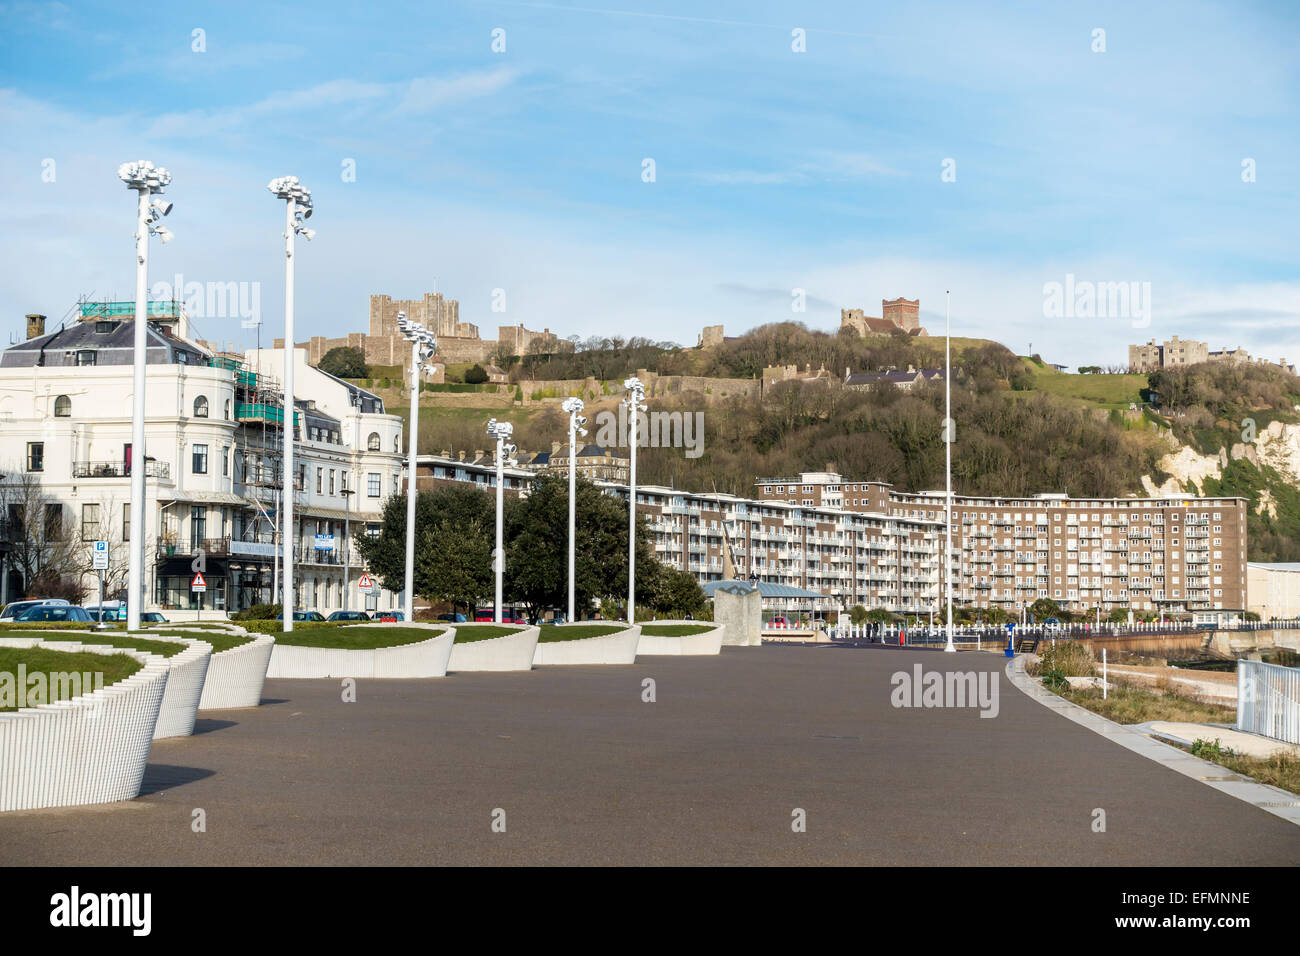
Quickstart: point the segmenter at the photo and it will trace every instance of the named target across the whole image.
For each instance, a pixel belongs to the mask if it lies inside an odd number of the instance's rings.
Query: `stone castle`
[[[353,347],[362,351],[368,364],[381,365],[409,365],[410,343],[401,336],[397,326],[398,312],[405,312],[408,318],[433,332],[437,340],[439,360],[444,363],[489,363],[502,344],[514,355],[524,355],[533,346],[549,350],[560,347],[560,338],[548,329],[539,332],[526,329],[523,325],[499,326],[497,339],[482,339],[477,325],[459,320],[459,302],[437,293],[427,293],[419,300],[395,300],[388,295],[372,294],[369,298],[369,333],[358,332],[335,338],[315,336],[297,346],[306,350],[309,363],[315,365],[331,348]],[[274,347],[283,348],[283,339],[276,339]]]
[[[847,327],[852,328],[862,336],[890,334],[895,331],[902,331],[915,336],[923,336],[929,334],[919,323],[919,300],[908,300],[901,297],[893,300],[882,300],[881,318],[866,316],[862,309],[841,309],[841,328]]]
[[[1161,344],[1151,340],[1143,345],[1128,345],[1130,372],[1148,372],[1163,368],[1176,367],[1219,361],[1275,366],[1294,375],[1295,367],[1283,358],[1275,362],[1259,357],[1253,359],[1244,348],[1230,349],[1226,347],[1218,351],[1211,351],[1208,343],[1194,340],[1182,340],[1176,335]]]

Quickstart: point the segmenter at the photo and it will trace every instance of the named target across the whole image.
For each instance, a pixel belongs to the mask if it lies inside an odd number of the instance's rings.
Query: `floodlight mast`
[[[638,412],[647,409],[642,403],[645,397],[644,386],[637,377],[626,379],[623,385],[628,395],[621,403],[628,408],[628,437],[630,449],[629,484],[629,507],[628,584],[627,617],[629,625],[634,624],[636,517],[636,457],[639,438],[638,425]]]
[[[128,188],[137,192],[136,267],[135,313],[133,335],[132,449],[130,467],[130,506],[127,598],[128,630],[139,630],[144,596],[145,481],[147,468],[145,454],[145,408],[147,340],[148,237],[156,233],[164,243],[171,238],[171,233],[155,224],[160,216],[171,212],[171,203],[151,200],[151,196],[162,193],[172,178],[169,171],[146,160],[123,163],[118,170],[119,177]]]
[[[414,621],[414,554],[417,487],[416,478],[420,388],[420,373],[428,367],[425,360],[431,360],[436,353],[436,340],[432,333],[419,324],[408,320],[405,312],[398,312],[398,325],[402,336],[411,342],[411,400],[410,433],[408,440],[408,473],[404,599],[405,621]]]
[[[570,397],[563,402],[562,408],[569,416],[569,491],[568,514],[568,623],[575,622],[575,590],[576,506],[575,502],[576,488],[576,439],[579,432],[586,434],[582,427],[587,421],[581,415],[585,404],[578,397]]]
[[[294,264],[296,235],[303,231],[308,241],[314,234],[302,224],[312,214],[313,206],[310,191],[301,185],[294,175],[271,180],[267,188],[278,198],[286,200],[285,253],[285,338],[284,375],[283,470],[285,482],[283,517],[283,533],[284,549],[282,601],[282,625],[285,632],[292,632],[295,600],[294,576],[294,510],[296,473],[294,459],[295,424],[294,375],[295,362],[294,309]]]
[[[507,453],[513,455],[514,446],[505,444],[512,437],[513,425],[508,422],[499,422],[495,419],[490,419],[486,431],[489,436],[495,439],[496,475],[496,517],[494,559],[495,587],[494,619],[497,624],[502,623],[503,581],[505,559],[503,540],[503,514],[504,460]]]

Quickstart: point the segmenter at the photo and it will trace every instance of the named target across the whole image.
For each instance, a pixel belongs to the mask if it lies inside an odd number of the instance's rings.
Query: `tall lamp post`
[[[144,543],[145,495],[145,390],[146,386],[148,237],[155,234],[165,244],[173,235],[157,221],[171,212],[172,203],[151,197],[162,193],[173,178],[169,171],[146,160],[123,163],[118,170],[119,177],[128,188],[137,192],[136,256],[137,260],[133,352],[132,434],[130,488],[130,544],[128,560],[128,630],[140,629],[143,598],[145,553]]]
[[[295,356],[294,314],[294,260],[296,235],[301,234],[309,241],[314,237],[314,230],[307,228],[304,221],[314,213],[311,192],[303,187],[295,175],[273,179],[267,187],[275,196],[286,201],[285,238],[285,324],[283,454],[283,472],[285,479],[283,518],[284,554],[282,600],[282,627],[286,633],[292,631],[295,597],[293,576],[294,572],[294,483],[296,479],[294,460],[295,421],[294,380]]]
[[[513,424],[490,419],[486,431],[488,436],[495,439],[496,481],[496,512],[495,543],[493,563],[495,575],[495,623],[502,624],[503,577],[505,558],[503,543],[503,511],[504,503],[503,492],[505,459],[509,456],[512,460],[517,446],[509,443],[513,430]]]
[[[343,544],[344,568],[342,609],[346,612],[349,608],[350,576],[350,499],[354,492],[350,487],[349,470],[345,470],[343,473],[344,487],[340,490],[345,501],[345,524]]]
[[[952,500],[951,451],[955,436],[955,427],[951,415],[951,362],[950,339],[950,292],[946,292],[945,323],[945,407],[944,436],[946,459],[945,528],[946,532],[945,563],[945,587],[947,603],[945,652],[956,652],[953,640],[952,575]]]
[[[629,625],[634,623],[636,523],[636,457],[639,438],[638,421],[638,412],[646,410],[644,386],[637,377],[631,377],[623,383],[628,396],[620,403],[628,408],[628,438],[630,449],[629,484],[629,559],[627,618]]]
[[[417,470],[418,423],[421,373],[428,368],[436,352],[437,344],[433,333],[418,323],[408,319],[405,312],[398,312],[397,322],[401,335],[411,343],[411,400],[410,433],[408,443],[408,474],[404,592],[404,617],[407,622],[414,621],[414,561],[415,523],[417,492]]]
[[[569,460],[568,555],[568,622],[575,622],[575,549],[576,507],[575,503],[576,489],[576,441],[578,433],[584,436],[588,433],[583,427],[587,420],[581,414],[584,408],[584,402],[576,397],[570,397],[563,402],[562,408],[569,416]]]

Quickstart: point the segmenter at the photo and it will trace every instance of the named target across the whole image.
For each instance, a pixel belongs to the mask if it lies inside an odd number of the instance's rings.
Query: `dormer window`
[[[95,333],[111,333],[117,328],[118,323],[110,320],[100,320],[95,323]]]
[[[80,350],[76,352],[76,364],[79,366],[93,366],[97,364],[97,354],[95,350]]]

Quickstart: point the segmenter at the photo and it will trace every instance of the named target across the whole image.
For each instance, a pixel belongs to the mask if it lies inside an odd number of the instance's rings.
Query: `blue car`
[[[91,623],[95,621],[85,609],[71,605],[38,605],[28,609],[17,616],[15,620],[20,623],[29,622],[54,622]]]

